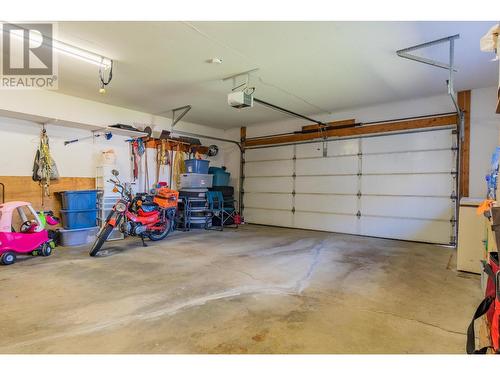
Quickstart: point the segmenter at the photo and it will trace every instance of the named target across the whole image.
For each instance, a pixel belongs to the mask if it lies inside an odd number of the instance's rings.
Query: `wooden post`
[[[470,156],[470,120],[471,98],[471,93],[470,89],[465,91],[458,92],[458,104],[460,108],[464,113],[464,120],[463,135],[460,150],[460,163],[459,180],[461,197],[469,197],[469,178]]]
[[[243,201],[244,195],[243,187],[244,183],[244,167],[245,159],[246,133],[246,127],[240,127],[240,139],[241,145],[240,154],[239,187],[238,197],[239,209],[239,213],[243,216],[244,205]]]

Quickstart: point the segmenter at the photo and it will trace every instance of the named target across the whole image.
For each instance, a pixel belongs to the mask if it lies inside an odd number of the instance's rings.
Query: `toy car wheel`
[[[0,258],[0,262],[4,265],[9,265],[15,263],[16,259],[16,254],[12,252],[5,252]]]
[[[48,243],[44,243],[42,246],[40,253],[43,256],[50,256],[52,253],[52,248]]]

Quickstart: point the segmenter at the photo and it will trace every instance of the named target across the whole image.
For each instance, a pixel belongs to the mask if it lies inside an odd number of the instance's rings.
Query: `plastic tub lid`
[[[58,228],[57,231],[62,232],[73,232],[89,230],[95,229],[99,229],[99,227],[98,226],[94,226],[92,227],[80,228],[74,229],[70,229]]]

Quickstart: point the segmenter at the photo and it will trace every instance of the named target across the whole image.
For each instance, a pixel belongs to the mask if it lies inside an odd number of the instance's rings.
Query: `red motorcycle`
[[[161,240],[168,236],[173,228],[179,192],[163,187],[154,191],[154,194],[139,194],[134,197],[131,192],[131,189],[122,184],[118,178],[118,171],[114,170],[112,172],[116,179],[107,181],[115,185],[113,191],[120,193],[121,197],[116,203],[106,219],[105,223],[97,235],[97,237],[90,251],[90,256],[96,256],[100,249],[111,233],[117,226],[125,236],[137,236],[141,238],[143,246],[147,246],[143,239],[146,237],[153,241]]]

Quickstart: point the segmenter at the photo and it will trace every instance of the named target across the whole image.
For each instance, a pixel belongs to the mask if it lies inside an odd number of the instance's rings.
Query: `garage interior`
[[[3,54],[8,43],[11,65],[23,56],[23,43],[39,35],[44,41],[40,48],[52,53],[51,71],[39,89],[14,68],[9,74],[4,55],[0,109],[1,162],[0,167],[0,248],[1,354],[40,353],[286,354],[429,354],[466,353],[471,343],[469,323],[488,290],[486,265],[498,251],[495,235],[498,162],[500,135],[499,22],[176,22],[63,22],[33,34],[27,24],[2,24]],[[474,349],[498,350],[498,335],[485,315],[475,321]]]

